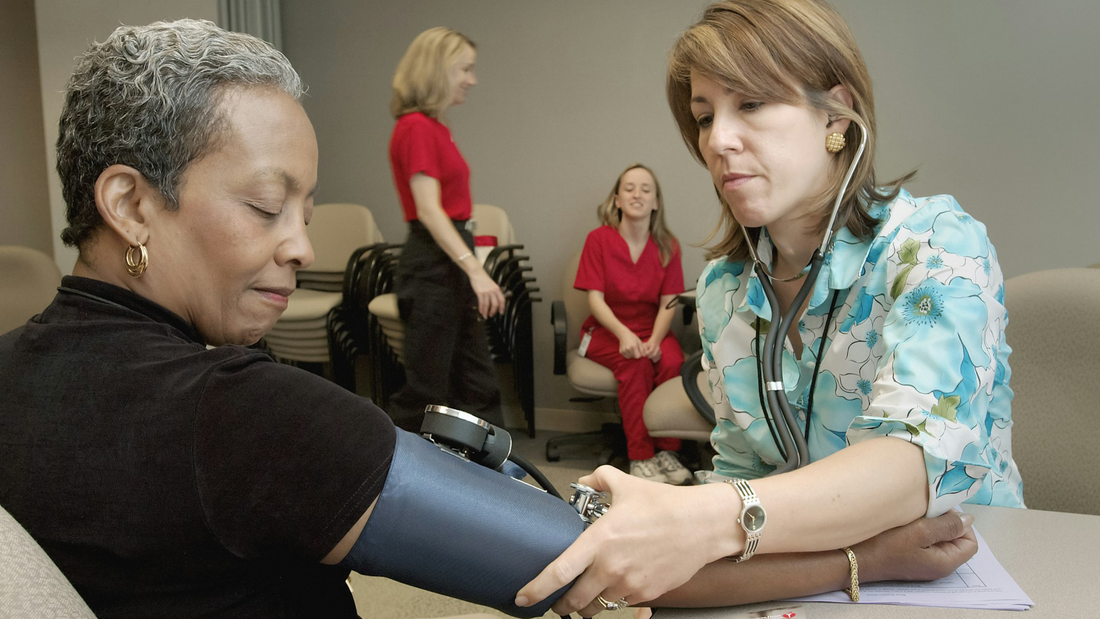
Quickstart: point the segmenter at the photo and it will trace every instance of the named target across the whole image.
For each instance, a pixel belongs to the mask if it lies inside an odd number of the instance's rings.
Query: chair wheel
[[[546,446],[545,453],[547,461],[552,462],[556,462],[560,460],[560,453],[559,449],[555,446],[553,446],[548,442]]]

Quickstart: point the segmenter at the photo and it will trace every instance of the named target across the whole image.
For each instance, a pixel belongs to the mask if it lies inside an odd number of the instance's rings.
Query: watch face
[[[766,519],[766,513],[763,507],[759,505],[751,505],[745,509],[743,513],[742,524],[745,529],[751,533],[758,532],[764,527]]]

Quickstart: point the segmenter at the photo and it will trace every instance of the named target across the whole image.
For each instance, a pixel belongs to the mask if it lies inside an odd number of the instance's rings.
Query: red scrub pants
[[[626,437],[629,460],[646,460],[655,456],[656,450],[679,450],[681,440],[673,438],[651,438],[644,423],[643,414],[644,403],[656,386],[674,377],[678,378],[684,361],[683,352],[674,334],[668,333],[662,341],[660,362],[654,363],[647,358],[628,359],[619,353],[620,344],[618,338],[603,326],[595,326],[585,357],[612,370],[619,383],[618,391],[624,431]],[[640,338],[644,341],[648,335]]]

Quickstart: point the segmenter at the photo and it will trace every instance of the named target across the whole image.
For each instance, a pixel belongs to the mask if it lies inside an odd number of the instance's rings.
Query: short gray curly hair
[[[79,58],[66,90],[57,143],[57,165],[67,209],[68,226],[60,235],[66,245],[80,247],[102,223],[94,199],[94,185],[102,171],[115,163],[134,167],[164,195],[168,209],[178,209],[178,182],[189,164],[218,147],[227,124],[220,104],[226,87],[276,87],[298,100],[303,93],[302,81],[285,56],[266,42],[249,35],[225,31],[209,21],[183,20],[117,28],[103,43],[95,43]]]

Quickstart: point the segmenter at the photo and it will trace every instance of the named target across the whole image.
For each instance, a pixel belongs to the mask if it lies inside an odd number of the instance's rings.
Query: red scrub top
[[[662,266],[658,247],[651,237],[635,264],[631,259],[629,247],[616,228],[605,225],[590,232],[583,248],[574,287],[581,290],[597,290],[603,292],[605,301],[618,319],[640,337],[649,337],[660,307],[660,296],[681,293],[684,289],[680,249],[675,245],[667,266]],[[582,332],[601,325],[594,316],[589,316],[582,327]]]
[[[454,142],[448,128],[437,120],[418,111],[400,116],[396,122],[389,147],[390,162],[395,184],[402,204],[405,221],[413,221],[418,219],[409,181],[417,173],[423,173],[439,181],[441,202],[444,212],[453,220],[468,220],[472,212],[472,202],[469,184],[469,168]]]

